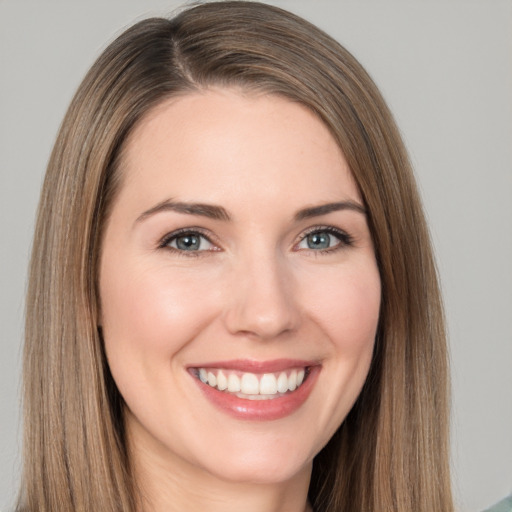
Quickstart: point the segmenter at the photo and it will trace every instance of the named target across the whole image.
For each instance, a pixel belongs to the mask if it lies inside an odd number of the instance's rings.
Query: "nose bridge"
[[[234,278],[230,285],[229,293],[230,297],[229,306],[226,316],[227,327],[233,333],[242,333],[264,338],[274,338],[285,332],[292,331],[298,327],[300,316],[293,292],[293,276],[285,258],[277,250],[261,249],[257,251],[248,251],[236,262],[236,268],[233,273]]]

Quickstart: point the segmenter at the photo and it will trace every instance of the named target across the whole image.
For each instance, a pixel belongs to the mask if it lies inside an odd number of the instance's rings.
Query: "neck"
[[[237,512],[241,510],[248,512],[311,512],[312,510],[306,501],[311,473],[312,463],[291,478],[283,482],[250,482],[230,481],[211,473],[180,458],[146,449],[139,445],[130,447],[130,455],[135,482],[138,492],[139,511],[144,512],[181,512],[185,510],[193,512]]]

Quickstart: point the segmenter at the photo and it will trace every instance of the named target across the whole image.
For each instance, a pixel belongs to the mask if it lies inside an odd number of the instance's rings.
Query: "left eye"
[[[175,235],[165,241],[165,246],[181,251],[186,251],[190,252],[197,251],[205,251],[212,250],[214,246],[205,236],[194,232],[188,232],[177,235]]]
[[[342,236],[333,233],[327,230],[318,230],[308,234],[301,240],[297,246],[298,249],[319,250],[324,250],[333,248],[343,243]]]

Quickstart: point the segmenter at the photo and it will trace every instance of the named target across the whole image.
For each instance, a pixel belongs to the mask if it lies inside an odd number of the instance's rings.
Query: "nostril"
[[[255,336],[264,339],[275,338],[296,330],[298,323],[292,314],[287,311],[274,311],[271,313],[259,313],[255,311],[251,311],[246,307],[240,307],[236,312],[232,312],[229,316],[228,324],[228,328],[232,333],[246,336]]]

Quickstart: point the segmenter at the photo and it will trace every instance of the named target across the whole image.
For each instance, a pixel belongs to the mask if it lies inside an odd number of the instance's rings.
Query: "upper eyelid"
[[[347,237],[352,238],[350,234],[346,231],[340,228],[334,226],[326,225],[320,225],[316,226],[313,226],[301,232],[301,234],[297,237],[297,241],[300,241],[312,233],[326,231],[334,234],[338,234]]]
[[[301,233],[306,235],[317,231],[324,231],[322,230],[328,231],[330,230],[342,233],[346,232],[340,228],[334,227],[336,226],[326,225],[316,225],[305,229],[305,230]]]

